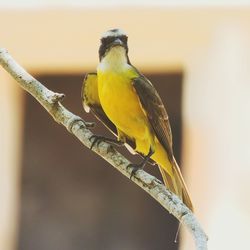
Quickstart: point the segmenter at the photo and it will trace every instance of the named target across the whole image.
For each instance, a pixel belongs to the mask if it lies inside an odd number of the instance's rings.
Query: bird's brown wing
[[[165,108],[161,99],[159,95],[154,87],[148,79],[142,75],[138,77],[133,79],[133,85],[140,100],[142,106],[147,116],[153,130],[158,140],[162,145],[165,149],[171,162],[173,161],[172,140],[172,136],[171,129],[168,116]]]
[[[159,166],[165,185],[173,192],[178,195],[189,208],[193,211],[193,206],[186,186],[181,173],[178,165],[173,155],[172,146],[172,136],[171,129],[167,113],[165,108],[159,95],[156,90],[150,82],[142,75],[141,75],[133,80],[133,85],[137,93],[141,103],[143,109],[147,116],[153,130],[158,140],[167,152],[169,160],[172,166],[172,174],[169,173],[164,166]]]

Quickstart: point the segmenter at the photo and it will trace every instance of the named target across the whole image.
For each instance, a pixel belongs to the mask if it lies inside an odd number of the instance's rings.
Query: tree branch
[[[28,92],[44,107],[57,123],[61,124],[67,128],[67,130],[77,137],[86,147],[90,148],[91,144],[90,137],[94,134],[88,129],[94,124],[83,121],[80,117],[75,115],[65,108],[61,103],[65,95],[63,94],[56,93],[48,89],[24,70],[10,55],[5,49],[0,49],[0,63],[5,70]],[[187,208],[177,196],[169,191],[158,179],[142,170],[138,170],[132,180],[135,183],[154,198],[159,203],[189,229],[195,240],[197,250],[207,250],[207,237],[193,213]],[[131,173],[131,169],[127,169],[127,165],[131,163],[122,155],[105,142],[101,142],[98,146],[94,146],[92,150],[103,158],[124,175],[129,178]]]

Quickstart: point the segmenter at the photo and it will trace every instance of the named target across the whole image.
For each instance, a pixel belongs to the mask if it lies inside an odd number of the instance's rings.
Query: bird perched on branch
[[[172,146],[172,136],[170,124],[166,110],[159,95],[151,82],[134,67],[129,60],[128,53],[127,35],[121,29],[113,29],[104,33],[101,38],[101,42],[99,50],[99,63],[97,69],[97,73],[88,74],[85,78],[82,90],[83,105],[86,111],[91,110],[99,120],[100,120],[117,136],[117,140],[104,138],[113,143],[124,144],[128,147],[130,151],[137,152],[143,156],[143,160],[138,164],[131,164],[132,169],[132,176],[139,168],[143,168],[149,160],[154,161],[159,167],[165,185],[174,193],[193,211],[193,206],[187,189],[178,165],[174,157]],[[101,136],[94,139],[103,139]]]

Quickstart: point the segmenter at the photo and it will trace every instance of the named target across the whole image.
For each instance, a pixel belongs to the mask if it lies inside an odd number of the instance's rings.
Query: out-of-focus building
[[[146,75],[154,75],[153,79],[165,82],[160,76],[165,74],[168,80],[167,75],[177,75],[177,84],[181,82],[182,90],[182,167],[195,207],[195,212],[209,237],[209,249],[246,249],[250,232],[250,186],[249,182],[250,170],[250,83],[250,8],[246,6],[221,5],[215,6],[180,5],[176,6],[146,6],[141,6],[138,0],[138,5],[124,6],[80,6],[39,6],[31,1],[23,8],[11,8],[0,2],[0,47],[5,47],[26,70],[48,82],[53,90],[60,92],[60,84],[54,86],[51,79],[62,82],[67,75],[78,76],[89,71],[94,71],[98,62],[99,36],[109,28],[120,27],[128,33],[129,38],[130,58],[134,65]],[[29,218],[29,214],[21,213],[19,209],[29,203],[31,210],[41,209],[45,204],[38,209],[36,202],[25,199],[25,191],[30,180],[20,167],[25,165],[24,152],[36,152],[33,146],[41,144],[46,148],[46,142],[53,144],[53,134],[42,142],[32,135],[26,145],[23,130],[27,136],[33,127],[33,123],[26,124],[26,115],[41,111],[41,120],[35,124],[39,126],[46,119],[50,119],[45,112],[31,107],[33,101],[27,101],[19,87],[0,67],[0,111],[1,115],[0,130],[0,198],[1,202],[0,217],[0,249],[11,250],[32,246],[25,243],[20,247],[19,242],[22,235],[20,223],[26,225],[22,217]],[[193,249],[192,237],[185,232],[181,242],[181,249],[186,250]],[[127,245],[121,245],[110,236],[110,240],[114,240],[113,249],[139,249],[138,245],[129,244],[131,237],[126,238]],[[43,240],[48,241],[54,237],[60,240],[60,233],[56,234],[51,225]],[[51,165],[61,165],[59,152]],[[63,88],[70,93],[70,89],[76,87],[73,82]],[[119,218],[119,211],[114,210],[109,216]],[[141,192],[132,198],[142,200],[150,197],[141,197]],[[82,235],[76,235],[76,246],[81,240]],[[146,210],[143,206],[135,213],[142,213]],[[35,168],[37,158],[30,158]],[[49,249],[46,244],[35,249]],[[114,206],[121,201],[109,201]],[[75,191],[64,190],[71,196]],[[48,78],[47,75],[56,75],[58,78]],[[71,108],[80,108],[80,93],[78,105]],[[159,91],[164,100],[166,93]],[[58,126],[52,125],[54,130],[60,130]],[[60,153],[67,154],[67,149],[63,149]],[[49,166],[51,158],[44,162]],[[140,237],[140,231],[137,231],[135,237]],[[164,232],[159,232],[160,237],[164,237]],[[62,207],[71,202],[66,200]],[[156,215],[150,213],[151,220]],[[43,173],[44,180],[49,177]],[[99,220],[97,214],[93,219]],[[157,233],[157,222],[154,226]],[[82,78],[74,78],[79,82]],[[58,182],[56,178],[50,182]],[[103,190],[99,187],[97,193]],[[86,194],[86,204],[89,198]],[[101,201],[97,199],[96,206]],[[30,228],[24,228],[28,233]],[[174,102],[175,92],[172,96]],[[129,211],[130,217],[133,212]]]

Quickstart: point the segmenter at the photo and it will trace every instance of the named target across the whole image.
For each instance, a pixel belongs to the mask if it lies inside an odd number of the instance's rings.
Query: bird
[[[158,166],[166,187],[181,199],[188,208],[193,212],[193,205],[186,185],[179,167],[174,156],[173,150],[172,133],[168,115],[159,94],[151,82],[131,64],[128,54],[128,36],[123,30],[116,28],[106,31],[101,37],[99,51],[99,62],[96,72],[87,74],[83,82],[82,93],[82,98],[83,106],[86,112],[91,111],[116,137],[116,139],[94,136],[95,142],[99,139],[104,140],[119,145],[125,145],[131,153],[139,153],[144,159],[138,164],[131,164],[132,171],[131,176],[135,174],[137,170],[143,168],[148,161]]]

